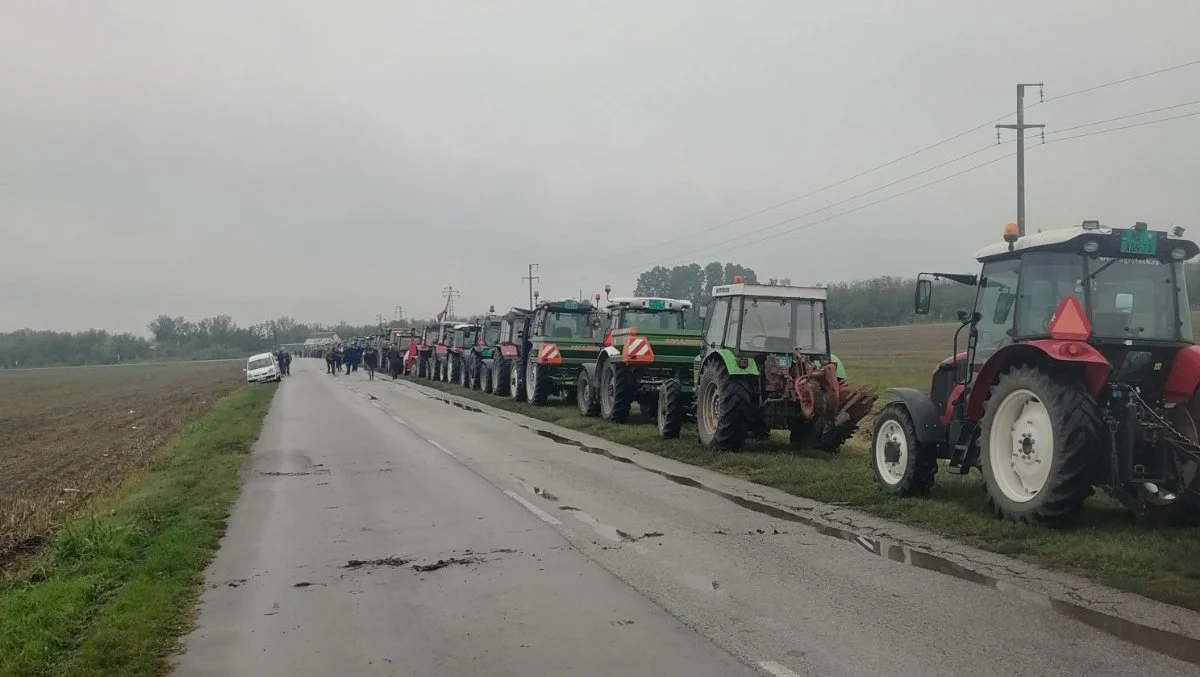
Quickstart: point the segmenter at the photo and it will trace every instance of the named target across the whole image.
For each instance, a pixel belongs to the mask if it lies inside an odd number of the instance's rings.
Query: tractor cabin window
[[[545,330],[543,335],[554,338],[586,338],[591,336],[591,330],[588,312],[561,312],[547,311],[545,315]]]
[[[1090,303],[1089,313],[1094,335],[1103,338],[1177,341],[1186,335],[1190,340],[1190,333],[1181,335],[1181,328],[1185,324],[1191,327],[1185,306],[1182,315],[1177,310],[1178,293],[1176,285],[1178,279],[1174,269],[1179,264],[1166,264],[1154,259],[1106,258],[1102,257],[1088,260]]]
[[[721,345],[721,338],[724,334],[726,322],[729,312],[729,298],[719,298],[713,300],[710,310],[707,314],[705,330],[705,342],[714,346]]]
[[[684,313],[668,311],[653,311],[637,309],[628,309],[623,311],[622,320],[622,327],[628,328],[632,327],[637,329],[650,331],[659,330],[684,330]]]
[[[985,263],[982,271],[975,308],[980,317],[975,326],[977,333],[976,354],[977,358],[986,357],[1004,345],[1012,342],[1014,315],[1020,271],[1020,260],[1010,259]]]
[[[795,350],[811,354],[827,353],[823,303],[809,300],[758,298],[746,298],[744,302],[741,339],[739,345],[742,350],[778,353],[789,353]]]

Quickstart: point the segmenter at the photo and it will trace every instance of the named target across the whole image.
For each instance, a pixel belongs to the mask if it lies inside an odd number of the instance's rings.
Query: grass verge
[[[126,677],[164,674],[168,654],[179,635],[188,627],[206,567],[218,545],[231,506],[239,491],[239,472],[258,435],[275,387],[240,388],[218,402],[210,413],[189,425],[146,470],[134,474],[112,493],[98,500],[90,512],[65,524],[43,554],[0,583],[0,677],[52,675]]]
[[[630,423],[619,425],[579,415],[574,405],[557,404],[536,407],[446,384],[417,379],[419,383],[676,460],[718,471],[833,505],[844,506],[938,533],[966,544],[1090,578],[1101,583],[1200,612],[1200,527],[1135,525],[1124,508],[1100,493],[1089,500],[1080,520],[1069,530],[1052,530],[1002,521],[989,515],[978,474],[964,477],[940,473],[932,494],[924,498],[896,498],[880,492],[873,482],[861,439],[837,455],[790,452],[785,436],[750,445],[746,452],[709,452],[698,445],[695,425],[686,425],[679,439],[659,440],[653,422],[633,416]]]

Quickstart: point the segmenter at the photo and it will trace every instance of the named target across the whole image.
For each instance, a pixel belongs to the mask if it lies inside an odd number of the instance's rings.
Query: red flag
[[[435,321],[441,322],[445,316],[448,310],[450,300],[448,296],[446,304],[442,310],[438,313],[437,313]]]

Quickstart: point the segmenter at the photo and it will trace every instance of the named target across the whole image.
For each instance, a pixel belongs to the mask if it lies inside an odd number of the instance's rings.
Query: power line
[[[1192,105],[1200,104],[1200,100],[1192,101],[1129,114],[1087,123],[1055,130],[1050,132],[1046,132],[1047,135],[1055,135],[1070,131],[1135,117],[1176,109]]]
[[[1094,131],[1065,137],[1061,137],[1046,141],[1044,145],[1048,145],[1064,141],[1098,135],[1118,131],[1161,123],[1200,115],[1200,111],[1195,112],[1151,120],[1108,129]]]
[[[658,247],[676,242],[742,222],[823,192],[888,167],[992,125],[1008,118],[1012,113],[1005,114],[941,140],[843,179],[839,180],[803,194],[736,218],[703,228],[697,231],[659,242],[649,247]],[[1027,109],[1039,105],[1118,85],[1200,64],[1200,58],[1190,61],[1072,91],[1045,99],[1026,107]],[[622,255],[613,255],[599,260],[610,260]]]
[[[904,177],[816,209],[781,220],[742,234],[719,244],[723,247],[738,240],[755,235],[847,203],[914,178],[989,150],[996,148],[997,144],[988,145]],[[686,252],[680,256],[687,256],[694,253],[711,249],[715,244],[701,246],[694,250]],[[1010,140],[1002,143],[1015,143]]]
[[[865,209],[943,182],[974,171],[1016,155],[1016,151],[1012,152],[972,166],[940,178],[847,210],[833,214],[818,220],[747,242],[732,246],[727,246],[724,242],[716,246],[723,251],[731,251],[818,225],[840,217],[849,214]],[[1038,144],[1032,144],[1028,147],[1032,147]]]
[[[857,211],[918,191],[987,166],[1016,155],[1015,151],[1005,155],[977,164],[954,173],[863,205],[827,216],[821,219],[751,241],[731,246],[721,243],[718,248],[728,252],[781,236],[809,228]],[[1200,111],[1106,129],[1094,131],[1055,139],[1039,144],[1028,144],[1027,149],[1035,148],[1040,145],[1049,145],[1060,142],[1156,124],[1200,115]]]
[[[1200,64],[1200,59],[1171,66],[1153,71],[1115,80],[1073,91],[1068,93],[1050,97],[1038,103],[1046,103],[1067,98],[1144,78],[1153,76],[1172,71],[1195,65]]]

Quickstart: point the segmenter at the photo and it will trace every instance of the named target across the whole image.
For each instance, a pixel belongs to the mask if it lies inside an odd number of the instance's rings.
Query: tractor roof
[[[827,292],[826,288],[776,285],[764,285],[739,283],[715,286],[712,291],[712,297],[741,296],[814,300],[827,300]]]
[[[585,300],[581,301],[571,298],[566,298],[559,300],[553,300],[543,301],[538,304],[539,308],[545,307],[554,310],[567,310],[590,311],[596,309],[590,300]]]
[[[625,307],[638,309],[661,310],[686,310],[692,307],[691,301],[686,300],[651,297],[614,297],[609,299],[605,307],[608,311]]]
[[[1081,225],[1042,231],[1017,238],[1011,247],[1008,242],[999,242],[986,246],[975,253],[975,258],[980,262],[1011,257],[1019,254],[1033,251],[1060,250],[1082,251],[1083,242],[1074,242],[1086,238],[1097,238],[1106,239],[1125,229],[1101,225],[1096,221],[1086,221]],[[1200,249],[1192,242],[1162,231],[1148,230],[1142,222],[1130,228],[1134,230],[1145,230],[1170,243],[1163,253],[1168,255],[1171,248],[1182,247],[1185,251],[1184,260],[1192,258]]]

